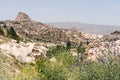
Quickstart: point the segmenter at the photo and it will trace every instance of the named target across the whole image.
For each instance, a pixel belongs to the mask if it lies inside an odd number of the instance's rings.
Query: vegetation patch
[[[20,40],[19,36],[17,35],[13,27],[10,27],[10,29],[8,29],[7,33],[7,37],[17,40],[18,43]]]

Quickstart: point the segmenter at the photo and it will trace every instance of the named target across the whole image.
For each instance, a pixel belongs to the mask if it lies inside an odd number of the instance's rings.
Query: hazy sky
[[[62,22],[66,21],[79,22],[89,23],[100,24],[105,24],[120,25],[120,0],[0,0],[0,20],[4,20],[15,19],[16,16],[19,11],[25,12],[26,13],[34,20],[42,22]]]

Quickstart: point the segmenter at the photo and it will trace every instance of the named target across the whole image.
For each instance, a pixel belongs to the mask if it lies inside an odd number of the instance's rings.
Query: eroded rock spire
[[[18,21],[30,21],[31,20],[28,15],[23,12],[19,12],[15,20]]]

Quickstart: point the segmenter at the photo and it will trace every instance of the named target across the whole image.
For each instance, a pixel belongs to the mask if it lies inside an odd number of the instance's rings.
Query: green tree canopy
[[[7,33],[7,37],[14,39],[18,41],[20,40],[19,36],[17,35],[13,27],[10,27],[10,29],[8,29]]]
[[[0,26],[0,35],[4,35],[4,32],[2,28]]]

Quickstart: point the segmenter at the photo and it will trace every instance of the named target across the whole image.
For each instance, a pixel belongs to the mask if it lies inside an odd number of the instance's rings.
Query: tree
[[[86,44],[88,45],[90,42],[88,40],[88,38]]]
[[[0,35],[4,35],[3,29],[0,27]]]
[[[71,42],[69,40],[66,45],[66,49],[68,52],[71,48]]]
[[[77,46],[78,57],[78,61],[80,57],[81,62],[83,62],[83,55],[84,57],[85,48],[83,46],[82,41],[78,47]],[[80,55],[81,53],[81,57]]]
[[[3,28],[7,28],[6,24],[4,24]]]
[[[10,29],[8,29],[7,33],[7,37],[17,40],[18,43],[20,40],[19,36],[17,35],[13,27],[10,27]]]

